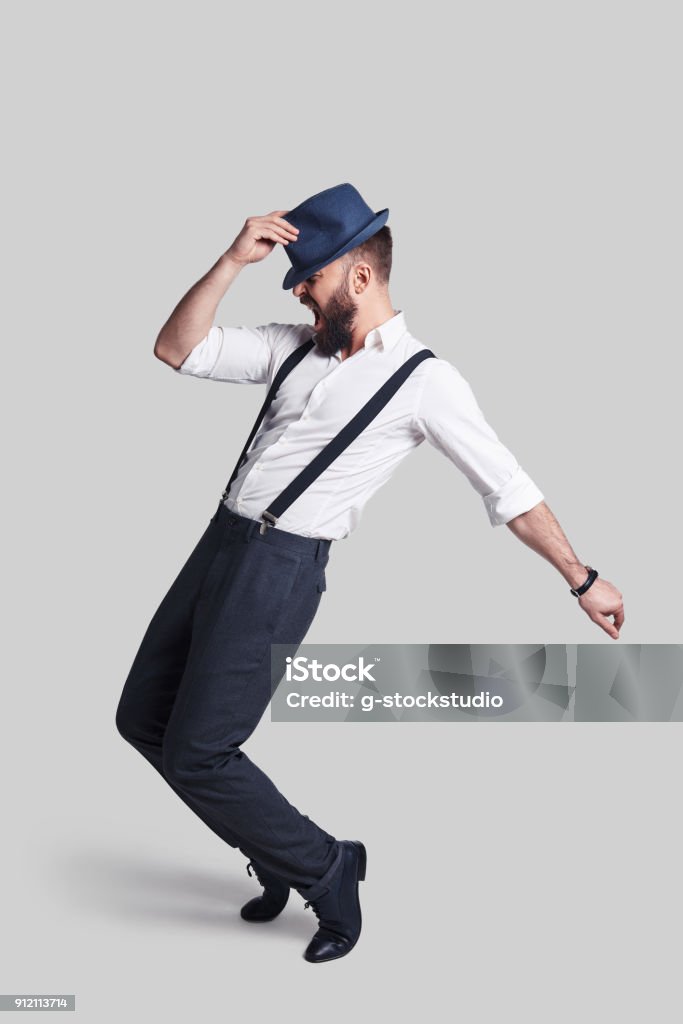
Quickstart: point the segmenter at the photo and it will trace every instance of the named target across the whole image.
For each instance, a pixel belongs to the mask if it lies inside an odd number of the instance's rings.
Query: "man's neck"
[[[374,329],[380,326],[397,315],[399,311],[394,309],[390,304],[388,311],[386,308],[378,310],[374,315],[371,313],[366,316],[364,324],[357,326],[354,332],[354,339],[350,350],[340,350],[340,356],[342,361],[351,356],[364,347],[366,336]]]

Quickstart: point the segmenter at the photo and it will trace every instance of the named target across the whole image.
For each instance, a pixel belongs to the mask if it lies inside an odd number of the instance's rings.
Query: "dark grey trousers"
[[[284,673],[284,657],[294,654],[306,635],[320,603],[331,542],[302,537],[273,527],[261,536],[258,523],[230,512],[222,502],[151,620],[128,675],[116,713],[116,728],[160,773],[180,798],[223,840],[298,888],[320,889],[338,865],[342,850],[335,838],[292,805],[240,747],[256,728],[272,696],[270,644],[290,645],[281,659]]]

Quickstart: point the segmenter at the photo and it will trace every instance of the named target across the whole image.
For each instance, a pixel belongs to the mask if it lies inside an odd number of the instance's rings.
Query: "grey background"
[[[349,179],[376,210],[388,205],[396,251],[391,296],[415,335],[466,375],[491,425],[542,490],[578,554],[623,590],[627,615],[620,643],[671,643],[679,639],[679,385],[681,232],[680,9],[675,3],[613,2],[368,5],[84,4],[9,5],[3,35],[4,185],[5,686],[0,738],[4,806],[2,991],[73,991],[83,1020],[185,1019],[189,1010],[264,1013],[286,1005],[302,1020],[342,1020],[373,999],[402,1016],[447,1006],[473,1023],[521,1015],[532,1020],[672,1018],[677,946],[669,937],[680,892],[679,731],[675,725],[519,725],[499,730],[416,724],[405,729],[261,724],[247,749],[294,803],[337,835],[366,841],[365,928],[357,951],[337,964],[310,966],[300,957],[315,923],[301,902],[258,933],[240,922],[237,907],[255,891],[239,855],[225,848],[115,732],[113,711],[147,621],[209,519],[263,398],[263,390],[182,378],[152,357],[153,339],[178,300],[230,244],[247,216],[291,207],[318,190]],[[311,643],[614,643],[582,614],[559,574],[502,527],[490,528],[480,497],[444,457],[424,444],[368,506],[359,530],[333,552]],[[280,285],[289,261],[277,249],[265,263],[246,269],[220,307],[218,323],[300,320],[300,306]]]

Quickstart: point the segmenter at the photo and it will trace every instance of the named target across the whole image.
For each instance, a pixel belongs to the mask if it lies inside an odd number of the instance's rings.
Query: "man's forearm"
[[[243,266],[224,253],[214,265],[187,293],[180,301],[158,335],[154,348],[155,356],[177,368],[182,363],[192,350],[208,333],[214,322],[218,305]]]
[[[528,546],[546,559],[559,571],[570,586],[575,587],[582,584],[587,576],[585,565],[578,559],[560,525],[546,503],[542,501],[530,510],[515,517],[506,524],[514,534]]]

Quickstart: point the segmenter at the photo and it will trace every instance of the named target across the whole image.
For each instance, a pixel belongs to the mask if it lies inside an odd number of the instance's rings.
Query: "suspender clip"
[[[265,534],[268,527],[273,526],[277,523],[278,519],[267,510],[262,513],[262,517],[265,521],[261,524],[260,529],[260,534]]]

